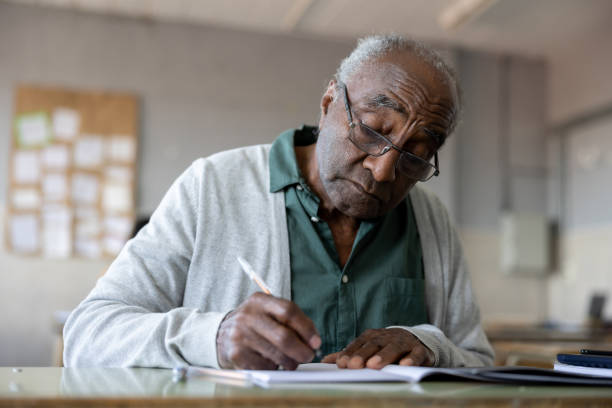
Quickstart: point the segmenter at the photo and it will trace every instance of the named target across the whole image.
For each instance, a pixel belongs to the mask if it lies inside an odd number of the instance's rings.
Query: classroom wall
[[[162,23],[0,3],[0,208],[6,201],[7,156],[14,85],[20,82],[59,85],[81,89],[104,89],[134,92],[141,97],[141,148],[139,166],[138,208],[141,213],[148,213],[154,209],[172,180],[195,158],[240,145],[270,142],[282,130],[304,123],[315,123],[321,94],[337,63],[353,48],[353,42],[336,42],[247,32],[181,24]],[[500,76],[502,71],[501,56],[457,50],[446,54],[457,66],[465,90],[466,110],[463,123],[440,153],[442,176],[426,186],[441,197],[458,223],[485,319],[539,316],[547,312],[539,281],[529,278],[503,277],[498,270],[499,237],[498,218],[500,212],[499,131],[502,106],[498,104]],[[0,248],[0,330],[0,365],[48,365],[54,341],[51,326],[53,310],[73,308],[86,294],[109,263],[73,260],[52,262],[19,257],[8,254]],[[526,157],[529,165],[539,149],[539,129],[543,117],[526,112],[531,103],[545,104],[544,67],[541,62],[515,58],[508,71],[513,88],[523,89],[512,94],[513,119],[527,121],[528,133],[538,140],[524,149],[513,143],[512,157]],[[526,187],[516,178],[515,196],[519,201],[538,181],[528,181]],[[541,208],[538,194],[524,202],[521,208]],[[519,141],[525,134],[523,129],[507,131],[508,138]],[[507,290],[508,285],[517,288],[516,295]]]
[[[552,277],[550,287],[551,318],[579,322],[583,322],[588,310],[588,303],[591,296],[596,293],[607,295],[608,301],[604,311],[604,318],[612,319],[612,254],[610,247],[612,240],[612,191],[608,187],[612,178],[612,113],[603,117],[566,130],[552,136],[566,158],[558,170],[562,170],[563,188],[556,191],[564,204],[559,213],[563,228],[562,251],[559,270]]]
[[[457,207],[457,217],[464,246],[485,322],[514,321],[538,321],[546,318],[548,311],[547,278],[521,275],[504,275],[500,270],[501,238],[500,217],[505,210],[517,213],[546,214],[547,209],[546,154],[546,100],[547,66],[542,60],[473,52],[461,54],[458,63],[466,103],[463,121],[458,138],[457,166],[458,170],[455,180]]]

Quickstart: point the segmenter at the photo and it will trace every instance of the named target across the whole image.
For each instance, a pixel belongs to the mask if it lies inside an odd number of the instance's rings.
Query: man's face
[[[397,146],[429,161],[439,147],[438,141],[432,137],[432,133],[445,137],[454,119],[457,95],[447,82],[444,76],[417,57],[405,53],[382,58],[366,64],[349,77],[346,84],[354,122],[361,122],[388,138]],[[319,124],[320,132],[316,147],[317,163],[322,184],[334,207],[347,216],[364,219],[379,217],[392,209],[402,201],[417,181],[415,177],[399,171],[396,166],[400,153],[392,149],[380,157],[368,156],[347,139],[350,130],[342,93],[332,80],[322,100],[321,120]]]

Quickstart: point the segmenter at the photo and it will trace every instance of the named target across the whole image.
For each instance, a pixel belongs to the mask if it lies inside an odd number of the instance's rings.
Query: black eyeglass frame
[[[410,152],[404,150],[397,146],[390,140],[386,137],[363,123],[364,122],[359,121],[359,125],[365,128],[374,135],[385,141],[386,145],[379,153],[374,154],[367,151],[356,143],[352,138],[348,138],[355,146],[368,155],[375,157],[380,157],[392,149],[394,149],[399,152],[419,161],[435,170],[431,173],[428,172],[429,176],[425,178],[419,178],[419,181],[424,182],[429,181],[432,177],[436,177],[440,175],[438,155],[437,150],[434,154],[434,164],[433,164]],[[346,85],[342,81],[338,81],[339,86],[343,89],[345,109],[347,114],[350,129],[353,130],[357,125],[353,120],[350,103],[348,97],[348,93]],[[402,157],[395,164],[397,169],[397,164]],[[409,176],[414,174],[406,174]]]

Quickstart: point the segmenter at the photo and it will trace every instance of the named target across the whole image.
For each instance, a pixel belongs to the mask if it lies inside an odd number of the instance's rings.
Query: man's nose
[[[363,161],[364,168],[370,170],[374,179],[378,182],[391,182],[395,181],[396,175],[396,164],[401,154],[394,149],[391,149],[381,156],[376,157],[374,156],[367,156]]]

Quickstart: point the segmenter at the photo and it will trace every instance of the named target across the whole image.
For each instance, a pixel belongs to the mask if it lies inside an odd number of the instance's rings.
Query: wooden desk
[[[155,369],[84,368],[32,367],[17,371],[3,366],[0,370],[0,407],[76,407],[80,406],[93,407],[238,407],[254,406],[261,407],[371,407],[425,406],[514,407],[518,406],[567,407],[612,406],[612,388],[495,385],[478,383],[428,382],[417,384],[394,383],[380,384],[328,384],[304,386],[287,386],[271,389],[217,383],[201,378],[194,378],[182,383],[173,383],[171,370]]]
[[[487,328],[486,333],[495,351],[496,358],[495,365],[530,365],[534,366],[552,368],[554,362],[558,353],[576,353],[583,348],[607,350],[612,350],[612,330],[579,328],[573,330],[556,330],[531,326],[504,326],[493,328]]]

